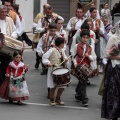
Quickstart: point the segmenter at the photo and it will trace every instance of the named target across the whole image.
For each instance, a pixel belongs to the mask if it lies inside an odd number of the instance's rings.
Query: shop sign
[[[94,0],[78,0],[78,2],[82,5],[87,5],[91,4]]]

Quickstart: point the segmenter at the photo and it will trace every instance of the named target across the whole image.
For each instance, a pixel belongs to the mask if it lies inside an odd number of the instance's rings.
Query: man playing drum
[[[75,67],[78,71],[82,69],[82,68],[81,66],[78,70],[77,68],[78,64],[80,66],[87,64],[85,65],[89,67],[88,68],[92,67],[90,68],[95,69],[96,63],[93,62],[96,62],[96,55],[93,48],[88,44],[88,40],[90,39],[90,34],[89,30],[83,30],[80,35],[81,35],[81,42],[80,42],[74,46],[73,53],[73,62]],[[86,76],[86,77],[79,76],[78,78],[79,82],[76,89],[77,89],[75,97],[76,99],[82,101],[82,105],[85,107],[89,106],[88,105],[87,102],[88,104],[88,99],[86,91],[87,75]]]
[[[3,34],[13,38],[17,38],[17,35],[16,28],[12,19],[13,18],[7,17],[6,18],[7,10],[6,6],[2,5],[0,5],[0,29],[1,31],[0,32],[3,33]],[[8,65],[11,60],[12,57],[8,55],[5,55],[0,52],[0,75],[1,73],[0,81],[0,85],[2,83],[5,78],[5,75],[6,69]]]
[[[53,79],[52,72],[54,66],[59,66],[62,61],[64,60],[66,63],[68,60],[68,59],[66,55],[65,56],[65,52],[64,52],[60,49],[63,49],[65,41],[64,38],[60,37],[58,37],[55,41],[55,47],[50,49],[43,55],[42,60],[43,64],[48,65],[49,69],[48,67],[47,80],[47,85],[50,89],[50,105],[53,106],[57,104],[60,105],[64,105],[64,101],[63,103],[60,99],[62,94],[64,90],[64,87],[59,87],[57,93],[55,101],[54,102],[54,97],[55,91],[57,87],[57,86],[54,81]]]

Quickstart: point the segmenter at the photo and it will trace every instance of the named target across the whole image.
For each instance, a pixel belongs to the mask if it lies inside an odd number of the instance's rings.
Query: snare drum
[[[53,80],[56,85],[56,86],[60,87],[61,86],[66,86],[70,84],[71,83],[70,79],[71,77],[70,76],[69,69],[65,68],[57,67],[59,68],[55,68],[52,73],[53,77]]]
[[[77,66],[75,71],[75,75],[78,79],[83,78],[81,79],[85,79],[92,76],[93,72],[93,70],[85,63],[81,65],[79,65]]]

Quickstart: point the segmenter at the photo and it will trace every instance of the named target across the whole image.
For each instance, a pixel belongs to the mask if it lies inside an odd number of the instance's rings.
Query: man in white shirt
[[[2,33],[10,37],[17,38],[17,35],[16,28],[12,19],[12,18],[6,16],[7,12],[7,10],[6,6],[2,5],[0,5],[0,28]]]
[[[76,17],[72,17],[69,21],[66,28],[69,32],[69,42],[68,40],[69,44],[69,51],[70,51],[72,42],[72,38],[78,29],[80,29],[81,26],[85,20],[86,19],[82,16],[84,16],[84,12],[82,8],[77,8],[76,13]],[[68,53],[70,54],[70,52]]]
[[[0,5],[0,24],[1,34],[2,32],[5,36],[6,35],[10,37],[17,38],[17,35],[16,28],[13,22],[12,18],[8,17],[6,17],[7,11],[7,10],[6,6],[2,5]],[[5,55],[0,52],[0,76],[1,74],[0,79],[0,85],[5,79],[5,77],[6,69],[8,65],[12,58],[11,56],[7,55]]]
[[[21,36],[22,35],[21,24],[19,17],[16,13],[11,10],[11,4],[10,0],[4,0],[3,4],[7,7],[7,16],[11,17],[13,20],[16,27],[18,37],[19,36]]]

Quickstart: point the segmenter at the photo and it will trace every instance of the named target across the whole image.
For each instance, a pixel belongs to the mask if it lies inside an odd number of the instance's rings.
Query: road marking
[[[67,108],[74,109],[86,110],[89,109],[84,107],[80,107],[68,106],[63,106],[57,105],[53,107]],[[23,102],[24,103],[29,105],[42,106],[51,107],[51,105],[47,104],[35,103]]]

